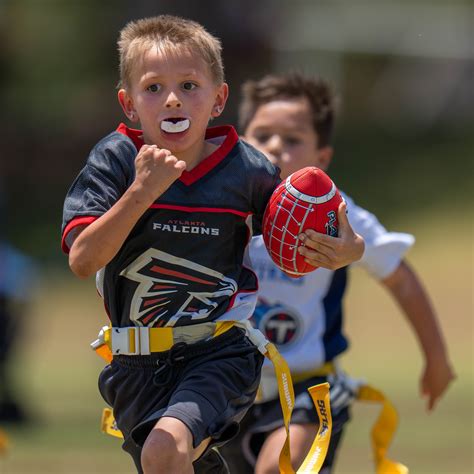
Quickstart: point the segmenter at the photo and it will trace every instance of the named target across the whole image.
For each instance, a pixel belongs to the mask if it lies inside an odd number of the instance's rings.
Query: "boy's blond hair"
[[[130,86],[130,81],[133,68],[141,56],[154,45],[169,51],[175,51],[182,48],[200,56],[209,66],[212,77],[216,84],[224,83],[224,70],[222,58],[222,48],[220,40],[215,37],[205,30],[203,26],[191,20],[169,15],[162,15],[129,22],[121,31],[118,43],[118,47],[120,59],[120,80],[118,88]]]

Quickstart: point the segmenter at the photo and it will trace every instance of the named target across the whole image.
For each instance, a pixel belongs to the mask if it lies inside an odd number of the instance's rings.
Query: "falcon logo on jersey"
[[[228,309],[230,297],[236,293],[238,288],[236,282],[220,273],[191,261],[174,256],[156,249],[150,249],[141,255],[130,265],[119,274],[139,283],[132,298],[130,313],[130,319],[140,326],[171,326],[189,324],[189,320],[202,322],[206,322],[214,320]]]
[[[301,321],[299,316],[294,312],[288,308],[281,305],[268,305],[260,300],[252,317],[253,322],[257,328],[261,330],[269,340],[277,345],[282,349],[296,341],[301,331]]]

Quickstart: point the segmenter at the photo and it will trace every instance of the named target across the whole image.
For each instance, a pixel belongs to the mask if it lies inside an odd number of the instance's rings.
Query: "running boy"
[[[295,385],[296,400],[290,429],[292,457],[296,468],[312,441],[317,423],[306,393],[307,387],[329,379],[331,383],[331,406],[333,421],[331,444],[321,473],[330,474],[344,425],[349,420],[349,406],[357,390],[344,375],[334,374],[334,362],[349,346],[342,330],[343,317],[342,302],[346,285],[347,267],[334,271],[322,268],[299,279],[288,278],[274,265],[265,248],[262,236],[252,238],[250,252],[251,260],[259,279],[259,300],[254,316],[255,324],[275,343],[289,364]],[[305,166],[317,166],[326,171],[333,155],[331,140],[334,118],[334,97],[327,82],[319,78],[307,78],[297,73],[279,76],[270,76],[244,84],[240,113],[240,126],[246,140],[268,156],[271,162],[280,167],[282,179]],[[421,392],[427,399],[428,409],[432,410],[454,377],[434,311],[418,277],[404,259],[404,255],[414,242],[412,235],[389,232],[380,224],[374,215],[359,207],[346,195],[349,223],[365,240],[365,253],[359,263],[388,290],[399,304],[413,328],[422,349],[425,365],[421,378]],[[261,389],[264,403],[254,405],[243,421],[239,438],[223,448],[222,453],[236,473],[254,472],[260,474],[278,473],[278,454],[283,438],[282,419],[277,407],[270,367],[264,364]],[[321,242],[312,258],[324,266],[332,249]],[[333,246],[338,239],[325,236],[327,245]],[[243,462],[242,450],[247,463]]]
[[[259,384],[262,356],[236,323],[249,320],[256,303],[257,278],[246,264],[250,216],[260,223],[267,202],[279,180],[279,172],[262,154],[240,140],[232,126],[207,128],[209,120],[220,115],[228,98],[228,87],[224,80],[220,42],[196,22],[164,15],[131,22],[121,31],[119,42],[120,64],[120,87],[118,99],[128,120],[141,124],[141,130],[130,129],[123,124],[94,147],[85,166],[72,185],[65,200],[62,230],[64,251],[68,252],[70,268],[81,279],[97,273],[97,286],[111,321],[113,361],[100,375],[99,388],[104,398],[113,408],[117,423],[124,436],[123,448],[132,455],[139,473],[187,474],[194,472],[192,463],[210,446],[225,442],[235,434],[240,420],[253,402]],[[308,258],[314,255],[308,246]]]

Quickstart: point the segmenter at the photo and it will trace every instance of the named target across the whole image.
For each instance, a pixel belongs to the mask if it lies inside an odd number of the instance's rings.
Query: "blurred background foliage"
[[[229,103],[219,122],[236,123],[236,110],[242,81],[276,71],[298,70],[322,75],[332,81],[341,99],[340,115],[335,140],[336,155],[331,173],[337,184],[362,204],[390,222],[398,217],[461,206],[472,207],[473,121],[472,5],[467,2],[372,2],[291,0],[236,1],[122,0],[0,0],[0,84],[2,147],[1,172],[7,236],[23,249],[49,263],[60,263],[59,230],[64,195],[95,142],[124,119],[116,99],[117,66],[116,39],[120,28],[130,19],[161,13],[178,14],[198,20],[223,41],[226,72],[231,91]]]
[[[472,453],[473,433],[473,152],[474,148],[473,53],[473,1],[417,0],[107,0],[0,0],[0,129],[2,150],[0,160],[0,235],[37,260],[43,277],[25,322],[25,336],[12,369],[19,388],[38,423],[26,429],[21,427],[8,429],[13,440],[10,460],[0,462],[0,473],[54,473],[131,472],[130,460],[119,452],[118,441],[103,437],[96,428],[102,402],[96,388],[96,376],[102,365],[86,347],[105,318],[99,298],[95,298],[92,281],[79,282],[67,271],[67,260],[59,249],[63,199],[70,184],[82,167],[92,146],[125,119],[116,99],[117,67],[116,40],[120,29],[131,19],[164,13],[181,15],[198,21],[223,41],[226,73],[232,95],[219,123],[236,123],[241,82],[269,73],[296,70],[329,78],[341,99],[335,139],[335,155],[330,175],[356,202],[376,213],[387,228],[416,234],[418,243],[408,257],[420,271],[437,307],[459,378],[435,414],[427,418],[416,389],[421,360],[414,338],[394,305],[370,279],[357,274],[346,303],[351,308],[346,330],[354,342],[345,365],[355,375],[361,375],[388,392],[403,416],[392,457],[408,463],[414,473],[453,474],[474,472]],[[357,410],[339,461],[340,473],[365,474],[372,471],[369,458],[368,432],[375,413]],[[65,338],[73,325],[74,338]]]

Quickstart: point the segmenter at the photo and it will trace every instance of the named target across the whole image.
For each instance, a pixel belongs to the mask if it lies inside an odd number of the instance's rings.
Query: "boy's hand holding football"
[[[338,237],[334,237],[308,229],[298,237],[305,244],[298,249],[300,254],[306,257],[306,261],[311,265],[333,270],[343,267],[361,258],[363,254],[365,245],[361,236],[354,232],[348,221],[346,213],[346,202],[341,202],[338,209]]]

